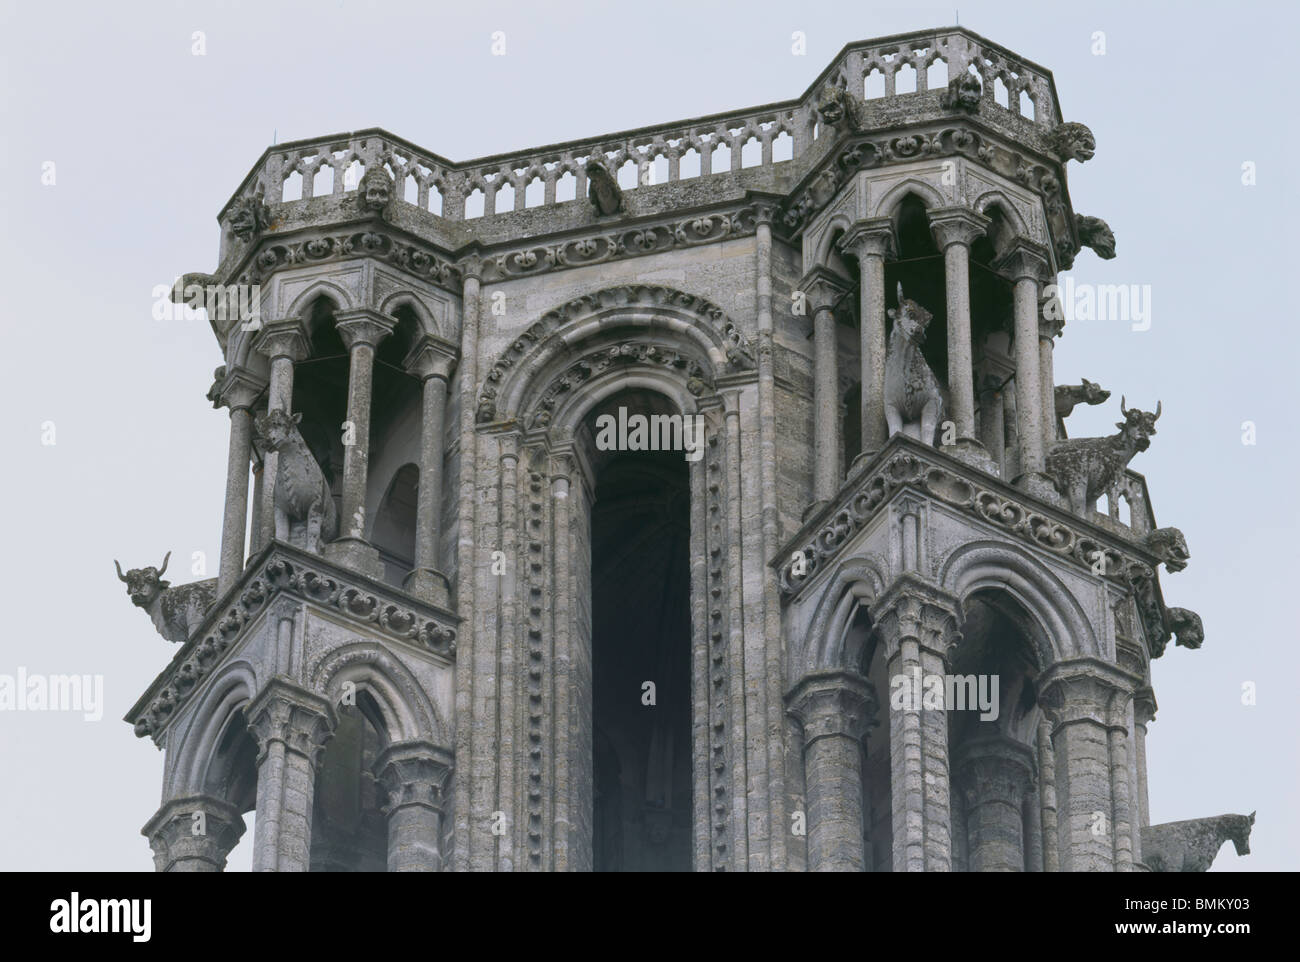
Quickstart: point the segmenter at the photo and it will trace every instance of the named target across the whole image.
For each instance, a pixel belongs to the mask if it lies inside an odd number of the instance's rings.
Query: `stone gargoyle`
[[[1072,160],[1082,163],[1087,162],[1095,155],[1096,143],[1094,135],[1086,125],[1076,122],[1065,122],[1055,126],[1048,136],[1049,143],[1054,153],[1063,163]]]
[[[623,192],[616,180],[603,164],[595,160],[588,160],[585,166],[588,183],[588,197],[599,215],[606,216],[621,212],[623,208]]]
[[[172,643],[184,644],[216,601],[216,578],[173,587],[161,577],[166,570],[170,555],[168,551],[160,568],[150,567],[130,569],[124,575],[118,561],[114,561],[119,579],[127,584],[127,590],[133,604],[146,610],[160,635]]]
[[[1238,856],[1250,854],[1249,839],[1256,815],[1253,811],[1249,816],[1231,814],[1152,825],[1141,829],[1142,862],[1153,872],[1204,872],[1209,869],[1222,845],[1227,841],[1232,841]]]
[[[1166,609],[1165,623],[1168,630],[1174,633],[1176,639],[1175,645],[1195,650],[1200,648],[1204,641],[1204,630],[1202,620],[1197,613],[1189,609],[1177,607],[1170,607]]]
[[[1082,516],[1088,508],[1095,504],[1097,498],[1118,481],[1137,452],[1146,450],[1155,431],[1154,425],[1161,413],[1160,403],[1154,414],[1127,408],[1123,396],[1120,410],[1126,420],[1117,423],[1118,433],[1112,436],[1061,440],[1054,442],[1046,457],[1046,471],[1053,479],[1058,492],[1067,499],[1073,512]]]
[[[884,388],[884,403],[889,436],[904,433],[933,446],[937,427],[941,422],[945,406],[943,390],[920,349],[933,314],[905,296],[900,282],[897,289],[899,308],[889,310],[888,315],[893,323],[886,351]]]
[[[1175,527],[1163,527],[1150,531],[1144,540],[1145,547],[1163,563],[1169,573],[1175,573],[1186,569],[1190,554],[1183,532]]]
[[[1081,246],[1090,248],[1102,259],[1113,259],[1116,255],[1116,242],[1114,234],[1105,221],[1097,217],[1075,214],[1076,231]]]
[[[974,74],[967,71],[954,78],[949,82],[947,90],[941,97],[941,105],[946,109],[963,111],[969,113],[977,113],[982,96],[982,84],[980,78]]]
[[[300,542],[310,551],[319,553],[322,542],[334,538],[337,527],[337,515],[330,488],[318,463],[305,442],[298,428],[302,415],[298,413],[290,415],[278,408],[258,415],[255,420],[257,435],[264,449],[278,453],[273,495],[276,539],[290,543]],[[305,534],[299,534],[305,524]]]

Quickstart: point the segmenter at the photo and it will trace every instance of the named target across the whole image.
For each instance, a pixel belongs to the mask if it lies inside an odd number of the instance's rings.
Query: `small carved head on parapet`
[[[232,232],[241,239],[248,240],[263,232],[270,225],[270,212],[264,201],[264,189],[259,185],[255,193],[237,199],[232,207],[229,219],[229,225]]]
[[[124,575],[118,561],[114,561],[119,579],[125,583],[132,603],[139,607],[149,608],[162,592],[170,586],[170,582],[163,580],[161,576],[166,570],[170,556],[168,551],[160,568],[150,567],[130,569]]]
[[[1120,428],[1122,433],[1133,440],[1138,451],[1144,451],[1148,449],[1150,444],[1150,437],[1157,433],[1154,426],[1161,413],[1161,405],[1159,401],[1155,413],[1141,411],[1135,408],[1129,410],[1126,406],[1126,400],[1122,395],[1121,402],[1121,412],[1125,419],[1123,422],[1117,422],[1116,427]]]
[[[901,282],[897,285],[898,309],[890,309],[887,313],[891,321],[900,328],[909,340],[919,343],[923,340],[933,315],[913,300],[904,298]]]
[[[1063,163],[1073,159],[1083,164],[1094,156],[1096,148],[1095,137],[1086,125],[1076,122],[1065,122],[1056,126],[1048,136],[1053,151]]]
[[[982,84],[980,78],[968,70],[949,81],[947,92],[941,98],[942,106],[948,109],[964,111],[970,113],[977,113],[982,96]]]
[[[302,417],[301,411],[291,415],[277,408],[258,414],[255,419],[255,426],[258,437],[265,449],[271,451],[281,451],[293,438],[301,436],[297,427]]]
[[[844,88],[836,84],[829,84],[821,90],[815,109],[824,124],[833,126],[839,123],[844,119],[846,111],[845,103],[847,92]]]
[[[394,197],[394,180],[384,167],[378,164],[373,164],[368,167],[358,183],[356,194],[362,213],[378,213],[385,216]]]

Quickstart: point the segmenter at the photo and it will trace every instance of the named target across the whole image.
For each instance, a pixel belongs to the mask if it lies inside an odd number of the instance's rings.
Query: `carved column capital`
[[[977,238],[984,235],[991,222],[990,218],[962,205],[930,209],[928,213],[931,229],[941,252],[955,243],[967,247]]]
[[[142,830],[153,851],[157,871],[223,871],[229,853],[242,837],[246,827],[241,814],[233,805],[212,796],[195,796],[171,800],[163,805]]]
[[[233,367],[228,369],[224,380],[213,387],[217,405],[227,407],[232,413],[239,410],[251,410],[256,398],[267,388],[267,381],[242,367]]]
[[[1016,238],[1008,250],[994,265],[995,269],[1013,281],[1028,279],[1040,283],[1044,282],[1050,277],[1048,252],[1045,248],[1025,238]]]
[[[876,717],[878,706],[874,691],[865,678],[852,672],[844,671],[808,673],[786,696],[787,710],[802,726],[806,744],[822,737],[838,734],[858,741],[878,722]]]
[[[468,283],[471,279],[477,282],[481,282],[484,266],[484,259],[476,255],[468,255],[457,261],[456,266],[463,278],[463,282]]]
[[[265,326],[255,342],[255,349],[272,361],[278,358],[287,358],[295,362],[305,359],[309,351],[309,341],[303,322],[298,319],[288,319]]]
[[[851,253],[860,259],[864,256],[888,257],[896,253],[899,248],[894,224],[891,217],[878,217],[859,220],[852,225],[842,238],[840,243],[843,250]]]
[[[1039,703],[1055,729],[1078,722],[1086,722],[1103,726],[1126,728],[1126,713],[1128,702],[1133,699],[1141,680],[1099,659],[1085,657],[1055,663],[1047,668],[1039,678]]]
[[[771,203],[761,203],[756,205],[755,212],[756,224],[762,226],[770,226],[773,222],[775,214],[775,205]]]
[[[1029,747],[1005,736],[994,736],[974,739],[963,744],[953,761],[955,772],[961,776],[964,798],[969,808],[991,798],[1010,802],[1022,798],[1035,786],[1036,764],[1034,754]]]
[[[404,361],[404,367],[408,372],[422,380],[437,377],[445,381],[449,380],[457,362],[459,351],[455,344],[433,335],[425,334],[417,341]]]
[[[878,634],[885,645],[885,654],[887,662],[897,653],[904,641],[914,640],[922,651],[930,651],[946,661],[949,649],[960,639],[961,608],[959,599],[911,574],[903,574],[870,608]]]
[[[368,309],[362,309],[357,311],[341,312],[336,315],[336,328],[348,351],[359,345],[365,345],[373,348],[392,331],[396,324],[395,319]]]
[[[323,697],[273,677],[259,695],[244,709],[250,732],[257,743],[259,751],[258,764],[264,759],[273,743],[282,743],[286,751],[305,756],[315,769],[325,745],[336,727],[334,707]]]
[[[820,310],[832,308],[852,287],[851,282],[828,268],[818,265],[811,270],[798,282],[797,289],[805,295],[808,315],[812,316]]]
[[[1144,726],[1155,720],[1157,705],[1153,690],[1150,686],[1140,688],[1135,692],[1134,701],[1135,724]]]
[[[1051,342],[1063,333],[1064,325],[1064,319],[1046,316],[1041,310],[1039,316],[1039,335],[1040,341]]]
[[[385,816],[402,807],[417,805],[441,811],[445,800],[445,791],[452,769],[453,757],[450,751],[425,740],[391,744],[377,759],[373,769],[377,781],[387,795],[382,811]]]

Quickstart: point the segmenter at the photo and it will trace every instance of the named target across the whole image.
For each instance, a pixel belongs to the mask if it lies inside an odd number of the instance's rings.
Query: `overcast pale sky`
[[[0,869],[152,869],[149,847],[138,831],[159,805],[162,755],[119,719],[174,653],[127,598],[111,567],[156,564],[171,549],[173,581],[191,580],[186,559],[201,550],[216,573],[229,421],[203,398],[220,355],[207,323],[152,319],[153,287],[217,263],[217,212],[268,144],[377,125],[455,160],[794,98],[848,41],[954,23],[952,6],[847,2],[464,3],[34,3],[0,2],[0,87],[8,146],[0,155],[3,207],[0,384],[6,628],[0,639],[0,672],[102,674],[106,706],[99,722],[74,713],[0,711]],[[1300,25],[1294,4],[1184,3],[1164,10],[1136,3],[966,3],[959,23],[1052,70],[1066,119],[1088,123],[1099,141],[1096,159],[1068,171],[1075,209],[1107,219],[1119,240],[1117,260],[1079,255],[1076,282],[1151,285],[1151,329],[1137,332],[1124,321],[1073,321],[1055,352],[1058,384],[1089,377],[1115,392],[1108,404],[1074,413],[1071,434],[1110,433],[1121,394],[1147,411],[1164,402],[1156,438],[1131,466],[1147,475],[1158,523],[1183,529],[1193,554],[1188,570],[1162,579],[1167,602],[1199,611],[1208,636],[1201,651],[1170,648],[1153,668],[1159,711],[1148,741],[1153,822],[1258,810],[1249,858],[1223,848],[1216,871],[1300,868],[1298,713],[1288,689],[1300,672],[1295,612],[1296,468],[1294,307],[1284,285],[1295,275],[1294,73],[1283,44]],[[506,56],[492,56],[492,32],[506,33]],[[806,34],[807,55],[791,54],[793,31]],[[1257,684],[1257,705],[1241,703],[1245,682]],[[1242,184],[1244,162],[1256,164],[1257,184]],[[1242,444],[1244,421],[1254,422],[1257,444]],[[231,860],[247,868],[251,835]],[[205,54],[194,55],[194,32],[203,31]]]

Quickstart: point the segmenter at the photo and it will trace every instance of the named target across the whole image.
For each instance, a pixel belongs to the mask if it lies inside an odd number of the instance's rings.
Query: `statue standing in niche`
[[[933,315],[914,301],[904,297],[901,282],[897,288],[899,309],[887,312],[893,324],[886,351],[884,393],[885,412],[889,436],[904,433],[930,445],[934,444],[936,429],[943,419],[944,406],[943,391],[920,348]]]

